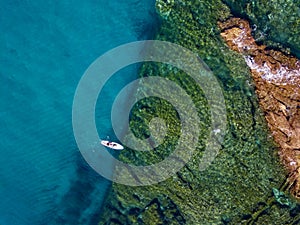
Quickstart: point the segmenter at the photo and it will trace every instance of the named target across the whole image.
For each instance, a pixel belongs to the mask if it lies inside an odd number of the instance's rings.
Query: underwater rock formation
[[[288,170],[290,175],[289,181],[289,185],[294,196],[300,198],[300,61],[291,55],[287,55],[277,50],[269,49],[265,46],[256,44],[255,40],[251,35],[251,30],[248,22],[238,18],[232,18],[224,22],[218,24],[222,30],[221,35],[226,41],[230,48],[242,54],[251,72],[255,85],[260,105],[264,112],[268,125],[275,140],[280,147],[279,154],[283,163]]]
[[[141,67],[140,76],[163,76],[181,86],[192,99],[199,113],[201,128],[199,138],[199,143],[191,160],[179,171],[166,180],[154,185],[132,187],[114,183],[102,209],[102,214],[99,220],[99,225],[118,224],[225,224],[297,224],[300,220],[300,206],[296,205],[293,198],[283,190],[286,179],[286,174],[277,154],[277,149],[270,134],[251,81],[251,75],[250,70],[246,69],[246,63],[241,54],[230,50],[220,35],[220,29],[217,24],[218,21],[225,21],[232,16],[228,7],[219,0],[214,1],[208,0],[201,1],[185,0],[157,0],[155,5],[163,23],[155,39],[172,42],[187,48],[200,56],[218,79],[225,98],[228,124],[225,137],[218,155],[206,171],[199,171],[199,163],[205,150],[206,143],[210,121],[206,99],[202,91],[186,73],[168,65],[153,63],[146,63]],[[176,114],[167,103],[156,99],[146,99],[138,104],[132,111],[130,124],[133,132],[138,137],[145,138],[149,133],[148,123],[152,117],[158,116],[164,119],[169,126],[167,133],[166,142],[157,147],[153,154],[145,152],[135,151],[126,148],[120,153],[119,160],[135,165],[147,165],[161,160],[160,156],[165,156],[169,154],[178,137],[180,129]]]
[[[290,51],[299,58],[300,56],[300,7],[299,9],[300,2],[297,0],[271,0],[273,1],[265,0],[249,0],[245,1],[237,0],[223,0],[230,8],[235,16],[245,18],[253,25],[253,32],[254,38],[258,40],[261,43],[273,48],[281,48],[283,45],[287,51]]]

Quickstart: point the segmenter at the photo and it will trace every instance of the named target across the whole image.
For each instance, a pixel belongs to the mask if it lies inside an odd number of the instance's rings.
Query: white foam
[[[299,86],[300,76],[300,71],[299,69],[293,70],[288,69],[286,66],[281,66],[277,69],[273,69],[269,67],[267,63],[263,63],[262,65],[258,65],[255,61],[253,57],[249,56],[244,56],[245,60],[250,69],[254,70],[259,73],[261,73],[261,77],[265,80],[271,83],[274,83],[280,85],[294,84],[298,86]],[[298,60],[297,65],[299,62]]]
[[[280,68],[276,69],[270,68],[267,63],[260,65],[256,63],[253,57],[249,56],[244,56],[244,58],[247,64],[250,68],[251,70],[255,70],[256,72],[261,73],[261,77],[265,80],[271,83],[273,83],[279,85],[283,85],[292,84],[296,85],[300,87],[300,61],[297,61],[296,65],[298,69],[292,70],[289,69],[285,66],[280,65]],[[249,46],[245,45],[245,40],[248,36],[246,30],[243,29],[232,41],[238,48],[240,52],[242,52],[246,49],[250,49],[254,46]]]

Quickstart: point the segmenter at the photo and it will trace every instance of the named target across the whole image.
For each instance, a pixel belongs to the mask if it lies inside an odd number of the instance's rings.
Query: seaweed
[[[157,11],[162,20],[161,27],[155,39],[176,43],[193,51],[207,64],[217,78],[223,90],[226,106],[228,123],[225,137],[218,155],[209,168],[204,171],[199,171],[199,162],[203,155],[208,134],[207,129],[210,123],[209,107],[202,91],[184,72],[166,65],[157,63],[145,63],[140,70],[140,76],[163,76],[179,84],[192,98],[201,119],[201,127],[198,146],[191,160],[178,172],[165,181],[153,185],[138,187],[132,187],[114,183],[111,194],[107,199],[99,224],[110,224],[110,221],[117,219],[124,224],[240,224],[244,223],[271,224],[284,224],[293,223],[299,219],[296,213],[299,208],[284,207],[277,202],[273,190],[279,190],[286,180],[286,175],[284,169],[279,162],[276,145],[271,137],[254,91],[250,74],[242,57],[229,49],[220,36],[220,31],[217,25],[217,21],[222,21],[232,16],[229,7],[220,1],[156,0]],[[157,162],[172,152],[174,145],[180,134],[178,116],[167,102],[152,98],[139,102],[131,113],[131,128],[136,135],[142,138],[149,136],[149,121],[154,117],[159,116],[164,118],[169,127],[165,141],[156,150],[153,154],[142,154],[128,149],[121,153],[119,159],[134,164],[143,165]],[[117,213],[110,213],[110,208],[118,209]],[[277,199],[285,200],[281,195]]]

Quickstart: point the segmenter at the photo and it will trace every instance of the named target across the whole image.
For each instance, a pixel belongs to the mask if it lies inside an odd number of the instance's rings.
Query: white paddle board
[[[107,140],[102,140],[101,143],[103,146],[113,149],[118,150],[123,150],[124,148],[122,145],[115,142],[105,141]]]

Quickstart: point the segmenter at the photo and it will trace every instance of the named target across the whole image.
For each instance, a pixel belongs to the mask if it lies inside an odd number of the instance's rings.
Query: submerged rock
[[[290,51],[299,58],[300,56],[300,10],[299,6],[300,4],[299,0],[271,0],[273,1],[265,0],[251,0],[247,1],[233,0],[223,0],[231,9],[234,15],[237,17],[247,18],[251,23],[254,29],[252,31],[256,40],[269,46],[277,48],[283,46],[288,47],[287,52]]]
[[[299,214],[300,207],[296,206],[292,208],[280,203],[284,200],[293,205],[294,200],[287,194],[282,194],[286,185],[286,175],[277,155],[277,148],[269,135],[269,131],[252,84],[251,74],[243,57],[238,53],[230,50],[221,37],[217,21],[225,21],[231,16],[229,8],[220,1],[192,1],[188,0],[170,1],[157,0],[157,5],[162,21],[162,26],[156,38],[178,44],[191,50],[200,56],[210,68],[218,79],[225,98],[228,124],[225,137],[218,155],[206,171],[199,171],[199,163],[205,150],[206,143],[210,124],[209,107],[203,92],[188,75],[181,71],[168,65],[153,63],[145,63],[140,72],[140,76],[163,76],[183,87],[187,94],[191,96],[198,111],[201,125],[198,146],[191,160],[178,172],[163,182],[153,185],[133,187],[114,183],[111,191],[103,207],[99,224],[252,224],[295,224],[300,221]],[[168,127],[166,141],[151,152],[140,152],[125,148],[121,153],[119,160],[136,165],[144,165],[156,163],[172,151],[180,133],[180,125],[177,114],[168,103],[157,99],[146,99],[138,104],[132,111],[130,127],[137,137],[144,138],[149,135],[148,123],[153,117],[158,116],[166,120]],[[279,195],[274,196],[274,190],[278,190]]]

